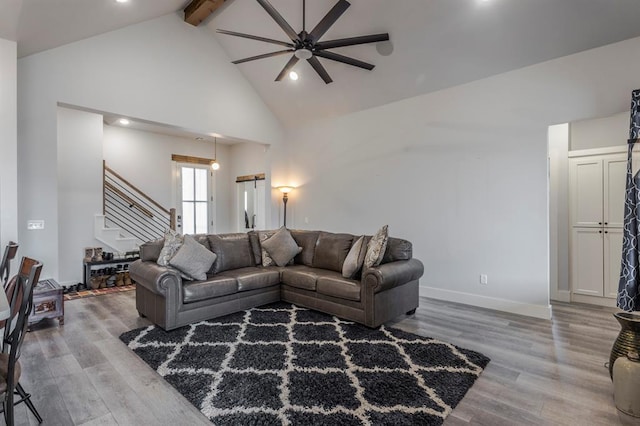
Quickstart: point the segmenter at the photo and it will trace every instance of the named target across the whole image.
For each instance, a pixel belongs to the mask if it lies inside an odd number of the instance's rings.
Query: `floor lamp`
[[[288,186],[281,186],[277,188],[283,193],[284,213],[284,217],[283,224],[286,228],[286,212],[288,197],[288,193],[292,191],[295,188]]]

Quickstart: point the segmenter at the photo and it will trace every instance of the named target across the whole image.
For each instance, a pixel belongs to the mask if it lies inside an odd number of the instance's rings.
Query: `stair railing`
[[[131,236],[144,241],[148,241],[162,237],[167,228],[175,230],[176,224],[176,208],[165,208],[119,174],[107,166],[103,160],[103,213],[105,217],[106,225],[113,225],[121,229]]]

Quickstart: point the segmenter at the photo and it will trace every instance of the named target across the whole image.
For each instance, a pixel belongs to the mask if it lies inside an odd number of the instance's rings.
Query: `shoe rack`
[[[126,275],[128,282],[123,284],[130,284],[130,279],[128,276],[128,271],[130,263],[140,258],[136,256],[117,259],[94,261],[83,261],[83,267],[84,271],[83,275],[85,288],[90,289],[92,288],[91,283],[92,278],[96,278],[104,282],[104,285],[101,285],[100,288],[123,285],[120,281]]]

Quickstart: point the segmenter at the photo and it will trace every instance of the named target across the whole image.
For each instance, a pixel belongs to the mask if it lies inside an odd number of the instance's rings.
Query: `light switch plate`
[[[40,230],[44,229],[44,220],[29,220],[27,223],[27,229],[30,230]]]

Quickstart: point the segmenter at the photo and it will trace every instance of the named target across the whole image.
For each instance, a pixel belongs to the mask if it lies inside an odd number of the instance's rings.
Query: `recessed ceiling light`
[[[121,118],[120,120],[119,118],[119,123],[123,125],[129,125],[130,123],[130,121],[129,120],[125,118]]]
[[[291,71],[289,74],[289,78],[294,81],[298,80],[299,76],[295,71]]]
[[[116,2],[121,3],[126,3],[130,0],[116,0]]]

